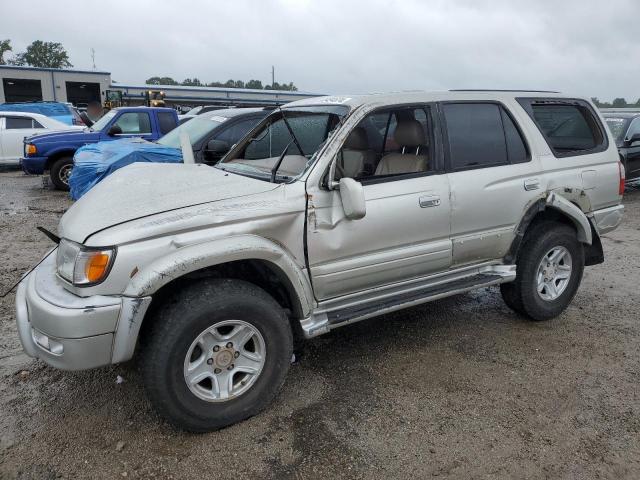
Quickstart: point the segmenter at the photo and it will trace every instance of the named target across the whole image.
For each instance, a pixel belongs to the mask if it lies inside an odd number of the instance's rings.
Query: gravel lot
[[[638,287],[640,279],[640,193],[626,194],[626,218],[621,228],[603,238],[606,263],[586,269],[584,281],[571,307],[561,317],[546,323],[533,323],[518,317],[504,305],[496,288],[461,295],[347,327],[305,344],[276,403],[263,414],[222,431],[203,435],[183,434],[166,425],[151,411],[134,364],[77,373],[60,372],[22,355],[14,322],[13,293],[0,301],[0,478],[275,478],[497,478],[640,478],[640,339]],[[24,271],[37,262],[51,243],[34,228],[39,225],[55,230],[59,217],[71,203],[65,194],[41,188],[41,179],[6,170],[0,174],[0,292],[4,292]]]

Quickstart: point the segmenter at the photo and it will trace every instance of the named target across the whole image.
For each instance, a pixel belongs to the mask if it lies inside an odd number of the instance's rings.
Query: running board
[[[467,292],[476,289],[499,284],[512,280],[515,275],[515,269],[507,274],[500,274],[503,272],[480,273],[433,285],[362,304],[315,313],[310,317],[301,321],[301,325],[306,338],[311,338],[326,333],[334,328],[428,302],[453,295]]]

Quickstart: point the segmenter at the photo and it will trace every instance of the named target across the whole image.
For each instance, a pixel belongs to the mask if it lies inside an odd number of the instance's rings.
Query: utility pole
[[[96,70],[95,59],[95,51],[93,47],[91,49],[91,55],[93,67],[93,70]]]
[[[272,64],[272,88],[274,87],[275,83],[275,68]]]

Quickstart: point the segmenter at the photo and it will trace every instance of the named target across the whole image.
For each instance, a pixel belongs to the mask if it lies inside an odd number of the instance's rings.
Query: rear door
[[[538,161],[532,154],[512,109],[500,102],[445,102],[439,105],[443,126],[448,178],[451,190],[451,211],[452,265],[457,267],[501,258],[507,253],[513,238],[515,229],[527,208],[541,193]]]
[[[34,121],[31,117],[21,116],[13,116],[7,115],[5,118],[3,135],[3,157],[5,161],[12,163],[16,163],[23,154],[24,147],[23,142],[24,138],[34,134],[37,131],[34,127]]]

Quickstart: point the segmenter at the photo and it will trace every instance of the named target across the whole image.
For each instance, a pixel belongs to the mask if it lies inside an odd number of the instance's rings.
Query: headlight
[[[28,155],[35,155],[37,152],[37,148],[35,145],[31,144],[27,144],[25,147],[25,154]]]
[[[102,281],[107,275],[115,257],[115,249],[111,248],[101,248],[87,247],[71,241],[64,239],[59,243],[56,262],[58,275],[77,286],[84,286],[96,284]]]

